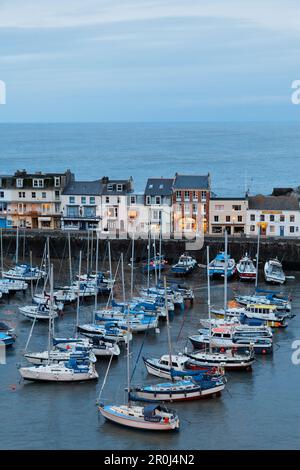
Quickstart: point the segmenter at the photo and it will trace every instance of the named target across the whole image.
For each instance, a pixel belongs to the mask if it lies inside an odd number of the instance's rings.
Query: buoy
[[[13,383],[10,387],[11,391],[15,391],[16,389],[16,385],[14,384]]]

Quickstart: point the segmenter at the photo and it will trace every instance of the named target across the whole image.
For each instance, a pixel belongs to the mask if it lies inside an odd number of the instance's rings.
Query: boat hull
[[[109,421],[113,422],[120,425],[127,427],[139,429],[155,431],[170,431],[174,430],[179,429],[179,423],[173,422],[168,423],[160,422],[154,422],[142,420],[134,419],[135,418],[124,417],[119,414],[113,413],[106,409],[108,407],[99,407],[99,410],[103,417]]]
[[[174,391],[168,392],[167,391],[163,392],[159,391],[155,392],[142,390],[135,390],[132,396],[133,398],[135,397],[139,400],[153,402],[153,401],[170,402],[189,401],[202,399],[217,396],[219,396],[226,386],[224,384],[205,390],[201,390],[200,386],[199,389],[194,391],[178,392]]]
[[[31,367],[25,367],[19,369],[21,375],[24,380],[32,381],[49,382],[75,382],[81,381],[94,380],[98,379],[98,375],[96,371],[84,373],[83,372],[77,373],[79,372],[59,372],[56,374],[52,372],[48,371],[34,370],[39,368]]]

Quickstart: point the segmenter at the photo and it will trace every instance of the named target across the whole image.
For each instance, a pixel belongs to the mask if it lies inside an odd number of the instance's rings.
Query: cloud
[[[25,0],[2,0],[0,7],[0,27],[5,28],[65,28],[107,24],[117,22],[131,22],[164,19],[169,18],[216,18],[240,20],[264,28],[278,30],[287,33],[300,34],[300,10],[297,0],[288,0],[284,2],[277,0],[254,0],[241,4],[240,0],[210,0],[205,2],[201,0],[142,0],[137,1],[129,0],[82,0]]]

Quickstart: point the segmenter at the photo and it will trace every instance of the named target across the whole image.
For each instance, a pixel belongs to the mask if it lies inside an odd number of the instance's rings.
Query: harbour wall
[[[89,245],[89,253],[96,250],[96,239],[86,232],[73,232],[57,231],[19,230],[19,256],[19,262],[24,260],[28,263],[31,251],[34,259],[42,257],[47,237],[49,237],[52,258],[61,259],[68,257],[68,237],[70,237],[70,242],[73,259],[77,259],[81,249],[83,254],[83,259],[86,258]],[[277,257],[283,264],[284,268],[300,270],[300,238],[271,238],[261,237],[260,244],[260,261],[263,262],[267,259]],[[207,235],[200,249],[195,244],[181,240],[162,240],[162,252],[170,263],[176,262],[180,254],[187,251],[196,258],[199,263],[205,264],[206,254],[205,246],[209,243],[211,260],[219,251],[224,249],[224,237]],[[237,261],[247,252],[251,257],[255,258],[257,250],[257,238],[250,238],[243,236],[228,236],[229,253]],[[117,261],[123,251],[125,261],[129,262],[131,258],[132,243],[131,239],[110,239],[111,255],[113,261]],[[3,252],[5,259],[15,260],[16,246],[16,230],[3,230],[2,235]],[[135,258],[136,262],[147,259],[147,240],[141,239],[136,239],[134,244]],[[108,247],[107,238],[100,238],[99,243],[99,259],[108,258]],[[158,241],[156,241],[156,252],[160,251]],[[153,256],[154,250],[152,245],[151,250]]]

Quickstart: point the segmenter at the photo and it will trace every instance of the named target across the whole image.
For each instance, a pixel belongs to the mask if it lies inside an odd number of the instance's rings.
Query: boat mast
[[[70,282],[70,286],[71,286],[73,281],[72,266],[71,248],[71,244],[70,233],[68,233],[68,246],[69,262],[69,270]]]
[[[52,264],[49,268],[50,284],[50,296],[49,315],[49,323],[48,342],[48,365],[50,364],[50,360],[51,342],[53,334],[54,324],[53,325],[54,320],[53,315],[53,266]]]
[[[134,233],[133,231],[132,241],[132,245],[131,262],[131,287],[130,291],[131,299],[133,296],[133,289],[134,271],[134,244],[135,242]]]
[[[258,228],[257,249],[256,260],[256,271],[255,286],[255,290],[257,290],[258,284],[258,276],[259,262],[259,258],[260,240],[260,225]]]
[[[94,234],[92,229],[91,234],[91,241],[90,258],[90,271],[92,274],[93,270],[93,256],[94,240]]]
[[[156,246],[156,242],[155,233],[154,231],[153,239],[153,243],[154,259],[155,276],[155,286],[157,286],[157,263],[156,265],[157,259]],[[160,261],[158,257],[158,261],[160,264]]]
[[[211,345],[211,329],[212,331],[211,324],[211,304],[210,281],[209,264],[210,260],[209,249],[209,245],[207,245],[207,282],[208,298],[207,303],[208,301],[208,308],[209,328],[209,352],[213,351],[212,350]]]
[[[95,321],[95,313],[97,309],[97,304],[98,286],[98,265],[99,247],[99,240],[97,232],[96,234],[96,253],[95,268],[96,272],[95,291],[95,301],[93,317],[92,322],[93,324]]]
[[[122,287],[123,299],[124,305],[125,303],[125,284],[124,267],[124,262],[123,251],[121,254],[121,273]],[[125,305],[124,306],[125,309]]]
[[[3,252],[3,231],[1,227],[0,232],[0,244],[1,260],[1,279],[3,276],[4,267]]]
[[[227,304],[227,284],[228,266],[228,233],[226,227],[225,230],[225,253],[224,280],[224,314],[226,318]]]
[[[110,240],[108,240],[108,250],[109,266],[110,280],[112,280],[112,266],[111,251]],[[113,301],[113,287],[111,290],[111,298]]]
[[[89,275],[90,265],[89,263],[90,259],[89,260],[90,256],[90,233],[88,230],[87,233],[88,231],[87,236],[88,234],[87,241],[87,267],[86,265],[87,272],[87,276]]]
[[[148,243],[147,247],[148,251],[148,258],[147,275],[147,289],[149,289],[150,285],[150,253],[151,235],[150,228],[148,228]]]
[[[172,347],[170,331],[169,315],[168,308],[167,288],[167,282],[165,274],[164,276],[164,280],[165,300],[165,307],[166,311],[167,329],[168,341],[169,355],[169,362],[170,370],[171,372],[172,364]],[[173,377],[172,380],[173,382]]]
[[[130,393],[130,334],[129,319],[129,315],[127,315],[127,399],[129,408],[131,406]]]
[[[161,260],[162,254],[162,211],[159,212],[160,228],[159,245],[159,257],[160,261],[159,266],[159,280],[161,280],[161,264],[162,258]]]
[[[17,225],[16,240],[16,247],[15,262],[16,266],[18,264],[18,260],[19,248],[19,228]]]
[[[79,256],[79,264],[78,279],[78,283],[77,300],[76,319],[76,329],[75,336],[77,339],[78,335],[79,317],[80,299],[80,290],[81,280],[80,282],[81,272],[82,255],[82,251],[80,249]]]

